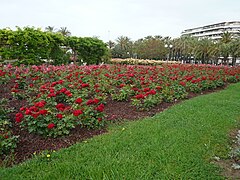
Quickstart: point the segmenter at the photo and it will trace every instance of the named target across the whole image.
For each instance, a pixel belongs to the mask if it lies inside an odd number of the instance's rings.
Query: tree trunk
[[[232,65],[235,66],[236,64],[236,57],[233,57],[232,61]]]

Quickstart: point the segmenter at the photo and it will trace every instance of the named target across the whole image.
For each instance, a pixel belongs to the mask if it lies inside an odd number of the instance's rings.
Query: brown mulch
[[[15,151],[14,158],[14,164],[20,163],[32,157],[33,153],[38,153],[44,150],[56,150],[68,147],[77,142],[80,142],[97,135],[99,135],[107,132],[107,128],[97,129],[85,129],[78,127],[71,131],[70,135],[68,136],[56,138],[50,138],[44,137],[34,134],[27,133],[28,131],[20,129],[20,127],[15,123],[14,116],[21,106],[26,105],[26,100],[15,100],[12,96],[10,92],[11,87],[11,83],[4,85],[0,85],[0,99],[5,98],[9,100],[9,107],[13,108],[14,112],[8,115],[13,123],[12,133],[15,135],[19,135],[18,145]],[[155,114],[163,111],[173,105],[178,103],[182,101],[182,100],[177,101],[172,103],[163,103],[147,111],[138,111],[128,102],[117,102],[112,100],[108,97],[106,106],[104,111],[109,121],[113,121],[134,120],[155,115]],[[187,98],[188,99],[199,95],[201,94],[190,93]],[[225,87],[216,89],[217,90],[203,92],[202,94],[206,94],[220,90],[226,87]]]

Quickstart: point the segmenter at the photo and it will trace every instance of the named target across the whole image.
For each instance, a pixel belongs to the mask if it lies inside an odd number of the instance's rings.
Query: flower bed
[[[240,69],[239,67],[214,66],[204,65],[162,64],[161,66],[121,65],[81,66],[70,65],[66,66],[28,66],[14,67],[10,65],[0,67],[0,83],[10,86],[10,98],[15,102],[21,102],[15,111],[14,118],[14,127],[20,127],[28,132],[44,136],[55,137],[67,135],[75,128],[102,128],[107,120],[114,119],[114,114],[110,115],[105,112],[109,102],[129,103],[129,107],[133,108],[140,113],[149,111],[155,107],[165,103],[170,103],[187,98],[189,93],[199,93],[225,86],[227,83],[239,81]],[[122,107],[118,107],[120,111]]]

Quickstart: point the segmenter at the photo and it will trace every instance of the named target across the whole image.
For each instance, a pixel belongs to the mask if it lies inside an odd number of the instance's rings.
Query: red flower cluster
[[[0,71],[0,76],[5,76],[6,72],[5,72],[1,70]]]
[[[81,86],[82,88],[89,87],[89,84],[85,83],[82,83]]]
[[[151,90],[147,92],[146,95],[155,95],[156,93],[156,91],[155,90]]]
[[[60,111],[64,111],[66,107],[65,106],[64,104],[60,103],[56,105],[56,108]]]
[[[45,109],[43,109],[39,111],[39,114],[41,115],[45,115],[49,112]]]
[[[73,113],[74,116],[78,116],[84,113],[83,112],[83,111],[79,109],[80,110],[74,110]]]
[[[51,124],[48,124],[47,128],[49,129],[53,129],[55,126],[55,124],[53,123],[49,123]]]
[[[56,97],[56,94],[55,93],[52,93],[48,94],[48,96],[49,98],[54,97]]]
[[[34,106],[41,108],[45,106],[46,104],[47,103],[43,100],[34,104],[36,105]]]
[[[96,109],[97,111],[102,112],[103,112],[104,108],[104,104],[100,104]]]
[[[20,123],[22,121],[23,117],[24,117],[22,113],[18,113],[15,115],[15,119],[17,123]]]
[[[69,97],[72,97],[72,93],[68,90],[63,93]]]
[[[121,88],[125,86],[125,84],[120,84],[119,87]]]
[[[142,94],[139,94],[134,97],[137,99],[144,99],[146,97]]]
[[[58,114],[55,116],[59,119],[62,119],[63,117],[63,115],[62,114]]]
[[[101,101],[99,99],[95,98],[96,99],[91,100],[93,99],[89,99],[86,103],[88,105],[97,104]]]
[[[81,98],[77,98],[75,101],[75,103],[80,104],[82,103],[82,99]]]

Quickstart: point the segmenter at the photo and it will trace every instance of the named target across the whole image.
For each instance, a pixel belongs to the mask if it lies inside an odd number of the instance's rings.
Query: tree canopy
[[[105,61],[108,53],[107,44],[100,40],[96,38],[88,37],[80,37],[70,36],[70,32],[66,28],[62,28],[64,31],[64,33],[54,32],[54,27],[48,26],[45,32],[39,29],[32,27],[27,27],[21,28],[19,27],[14,31],[10,29],[0,29],[0,56],[2,60],[14,59],[17,60],[17,64],[39,64],[47,62],[57,65],[58,64],[65,64],[74,61],[75,63],[80,62],[84,62],[88,64],[97,64],[103,61]]]

